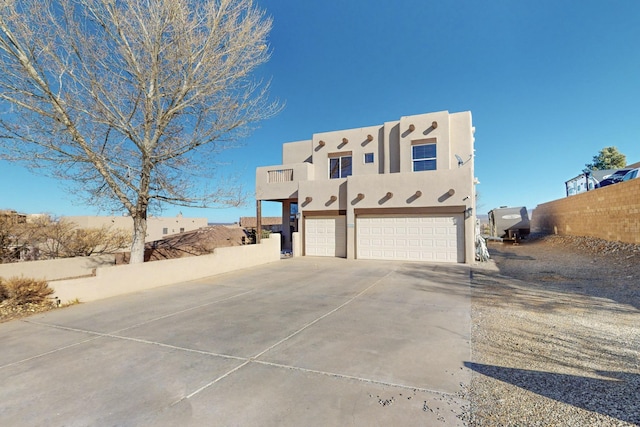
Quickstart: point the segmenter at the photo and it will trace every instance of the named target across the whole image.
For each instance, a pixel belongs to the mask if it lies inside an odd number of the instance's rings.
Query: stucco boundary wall
[[[605,240],[629,243],[640,244],[640,178],[615,184],[550,202],[538,205],[533,212],[531,221],[532,231],[565,235],[583,236],[600,238]]]
[[[96,276],[70,280],[50,281],[49,286],[55,290],[54,296],[64,303],[76,300],[87,302],[193,280],[273,262],[280,260],[280,234],[271,234],[269,238],[263,239],[260,244],[218,248],[214,250],[213,254],[200,256],[149,262],[141,264],[125,265],[96,269]]]
[[[86,257],[79,257],[49,260],[28,261],[11,263],[4,264],[0,264],[0,277],[7,279],[16,276],[22,276],[36,279],[53,280],[57,280],[92,275],[97,268],[111,266],[115,265],[115,254]]]

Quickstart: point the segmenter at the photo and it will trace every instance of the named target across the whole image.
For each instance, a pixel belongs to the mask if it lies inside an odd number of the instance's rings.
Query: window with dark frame
[[[436,170],[437,165],[436,158],[436,143],[429,143],[427,144],[412,145],[412,151],[413,171],[421,171]]]
[[[332,179],[345,178],[348,176],[352,175],[352,155],[347,156],[333,157],[329,158],[329,178]]]
[[[374,153],[365,153],[364,156],[364,163],[366,164],[375,162],[374,161]]]

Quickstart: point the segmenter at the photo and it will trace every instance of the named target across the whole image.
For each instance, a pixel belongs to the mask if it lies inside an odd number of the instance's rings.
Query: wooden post
[[[257,200],[256,203],[257,214],[256,219],[256,244],[260,243],[261,241],[262,229],[261,206],[261,200]]]

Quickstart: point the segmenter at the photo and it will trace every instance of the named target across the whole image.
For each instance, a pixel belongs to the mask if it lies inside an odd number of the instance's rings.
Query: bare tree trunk
[[[144,263],[145,240],[147,227],[147,218],[146,213],[137,215],[133,217],[134,225],[133,242],[132,242],[130,258],[129,264]]]

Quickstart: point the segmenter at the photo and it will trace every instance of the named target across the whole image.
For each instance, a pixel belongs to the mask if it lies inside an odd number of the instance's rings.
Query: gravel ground
[[[29,303],[27,304],[15,304],[11,301],[5,300],[0,303],[0,323],[25,317],[31,316],[31,315],[47,311],[57,308],[57,304],[52,300],[48,300],[44,302],[36,304]]]
[[[563,236],[536,236],[518,245],[489,243],[489,250],[494,263],[473,269],[472,284],[472,349],[474,362],[467,365],[474,372],[467,398],[472,404],[464,420],[471,426],[617,426],[640,425],[640,246],[606,242],[598,239]]]

